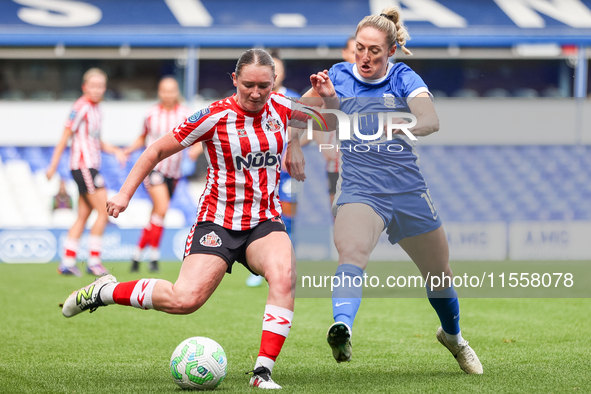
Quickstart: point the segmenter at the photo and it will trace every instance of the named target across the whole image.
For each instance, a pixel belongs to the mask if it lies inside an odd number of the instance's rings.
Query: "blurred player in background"
[[[341,53],[342,57],[345,62],[351,63],[355,63],[355,58],[356,40],[355,36],[350,36],[347,40],[344,47],[342,48]]]
[[[148,256],[149,262],[149,270],[153,272],[158,271],[158,261],[160,257],[160,243],[162,236],[165,216],[177,182],[181,175],[182,154],[175,154],[158,163],[145,179],[143,183],[147,190],[153,203],[153,207],[149,223],[144,228],[132,259],[131,271],[136,273],[139,269],[139,264],[144,250],[147,246],[151,248]],[[148,147],[191,115],[190,109],[180,103],[180,91],[177,81],[172,77],[168,76],[161,79],[158,88],[159,103],[150,108],[145,119],[141,135],[128,147],[123,150],[127,156],[137,149],[144,147]],[[195,144],[189,152],[194,160],[202,151],[201,144]]]
[[[281,202],[282,212],[282,218],[293,244],[292,232],[292,219],[295,214],[297,204],[296,193],[292,193],[292,185],[291,178],[285,168],[284,163],[282,163],[281,170],[279,188],[279,198]],[[281,94],[287,97],[299,98],[301,96],[296,92],[282,85],[285,78],[285,66],[277,51],[272,51],[271,55],[275,65],[275,71],[276,77],[273,91]],[[251,273],[246,281],[247,286],[252,287],[257,287],[261,285],[264,279],[260,276]]]
[[[128,305],[141,309],[154,309],[172,314],[189,314],[195,312],[208,300],[220,283],[226,272],[230,273],[236,260],[250,270],[265,277],[270,286],[264,317],[261,345],[250,382],[251,386],[263,389],[281,389],[271,378],[273,367],[291,327],[294,305],[292,289],[296,277],[292,246],[281,218],[281,206],[277,196],[280,171],[280,162],[292,116],[296,115],[293,101],[280,94],[272,92],[275,75],[274,63],[270,55],[262,49],[250,49],[241,56],[232,75],[236,94],[216,102],[196,113],[147,148],[137,161],[118,194],[110,199],[107,205],[108,214],[116,217],[126,209],[133,194],[158,162],[196,143],[204,142],[209,165],[206,189],[199,200],[197,217],[187,239],[183,263],[177,280],[174,284],[165,280],[147,279],[118,283],[112,275],[103,276],[90,285],[71,294],[64,303],[62,313],[67,317],[110,304]],[[238,300],[237,307],[245,308]],[[306,118],[298,123],[305,125]],[[237,323],[236,330],[243,328]]]
[[[102,236],[109,219],[105,210],[107,194],[102,176],[99,172],[101,164],[101,150],[107,153],[115,155],[118,161],[123,164],[125,160],[125,155],[121,149],[101,141],[100,137],[102,117],[99,106],[106,90],[107,76],[105,72],[97,68],[91,68],[84,74],[82,86],[83,95],[75,102],[61,139],[55,149],[49,166],[46,173],[47,178],[51,179],[55,172],[68,141],[72,139],[69,163],[72,175],[78,186],[79,191],[78,210],[78,218],[69,231],[61,263],[57,272],[66,275],[71,274],[82,276],[76,265],[76,257],[79,245],[79,239],[84,230],[86,222],[93,210],[97,211],[98,217],[91,229],[88,241],[89,255],[87,263],[87,272],[94,275],[102,275],[108,273],[101,261]]]
[[[380,139],[381,151],[371,142],[364,141],[372,149],[358,153],[352,148],[355,142],[365,143],[356,137],[341,142],[341,173],[333,213],[335,213],[334,238],[339,257],[336,276],[344,280],[333,290],[333,315],[335,323],[328,329],[327,340],[337,362],[350,361],[352,354],[351,340],[353,323],[361,301],[362,287],[356,287],[353,283],[360,283],[370,255],[385,228],[392,244],[399,243],[415,263],[426,280],[430,274],[450,277],[449,281],[432,288],[428,282],[427,295],[441,322],[436,337],[455,357],[462,370],[470,374],[483,374],[482,366],[475,352],[462,337],[459,324],[460,311],[456,292],[451,281],[453,274],[450,268],[448,244],[439,216],[432,202],[428,188],[418,166],[413,141],[403,135],[392,140]],[[372,114],[395,111],[410,112],[417,117],[417,124],[409,130],[416,136],[425,136],[439,130],[439,122],[427,86],[417,74],[403,63],[392,64],[388,60],[395,52],[397,42],[406,54],[411,54],[405,46],[408,36],[397,7],[388,7],[379,15],[366,16],[357,26],[355,64],[344,62],[310,77],[313,89],[305,94],[316,98],[328,108],[339,109],[350,115],[354,113],[365,114],[365,125],[360,121],[361,134],[374,135],[380,123]],[[298,146],[298,138],[290,140],[287,154],[297,163],[303,156]],[[297,180],[305,179],[295,166],[292,174]],[[386,145],[395,147],[392,151]],[[291,170],[292,162],[287,160]]]

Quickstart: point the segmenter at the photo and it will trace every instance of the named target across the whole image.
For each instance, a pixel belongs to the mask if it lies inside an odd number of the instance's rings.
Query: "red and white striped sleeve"
[[[191,146],[197,142],[210,140],[213,136],[215,131],[215,127],[219,120],[226,116],[227,112],[228,111],[214,104],[193,114],[173,130],[173,133],[178,142],[185,147]]]
[[[307,124],[307,120],[311,118],[308,112],[306,105],[296,99],[292,97],[287,97],[283,95],[277,93],[273,93],[272,96],[273,100],[281,105],[287,109],[287,125],[299,128],[306,128]]]
[[[151,113],[150,113],[145,117],[144,122],[142,127],[141,136],[145,137],[149,134],[151,117]]]
[[[70,129],[73,133],[77,132],[80,126],[85,119],[87,113],[90,106],[85,100],[79,99],[74,103],[72,110],[68,119],[65,126]]]

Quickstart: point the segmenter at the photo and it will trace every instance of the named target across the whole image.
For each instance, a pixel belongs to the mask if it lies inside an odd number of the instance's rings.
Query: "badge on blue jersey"
[[[204,116],[210,113],[210,111],[209,107],[207,107],[197,112],[190,116],[187,120],[188,123],[195,123]]]

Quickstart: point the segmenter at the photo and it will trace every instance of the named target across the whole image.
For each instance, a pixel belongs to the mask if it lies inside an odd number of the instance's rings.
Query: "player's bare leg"
[[[102,236],[108,223],[108,216],[105,208],[107,200],[107,192],[105,188],[98,188],[94,193],[85,195],[86,198],[90,206],[97,211],[98,216],[90,231],[89,242],[89,257],[87,263],[87,269],[88,273],[99,276],[104,275],[108,273],[107,269],[102,265],[101,257],[102,241]]]
[[[327,340],[332,350],[333,356],[337,362],[346,362],[351,360],[352,354],[351,336],[353,323],[361,301],[362,293],[362,288],[352,285],[355,280],[360,280],[366,267],[371,253],[375,246],[384,227],[384,223],[380,216],[368,205],[360,203],[352,203],[341,206],[335,219],[334,234],[335,245],[339,254],[339,260],[335,278],[340,278],[338,283],[334,283],[335,287],[332,298],[333,306],[333,315],[335,323],[329,327],[327,334]]]
[[[228,267],[225,261],[220,257],[215,255],[197,254],[193,254],[185,257],[177,281],[173,284],[164,280],[158,280],[155,285],[152,300],[154,309],[172,314],[189,314],[194,312],[200,308],[210,297],[221,282]]]
[[[97,220],[93,225],[90,231],[90,235],[102,236],[106,227],[108,223],[108,216],[107,212],[105,208],[107,200],[107,192],[106,188],[99,188],[92,194],[86,194],[85,196],[92,209],[96,210],[98,214]]]
[[[84,195],[80,195],[78,201],[78,216],[75,222],[68,232],[68,237],[64,246],[63,258],[58,268],[58,273],[65,275],[71,275],[82,276],[82,275],[79,269],[76,265],[76,257],[80,238],[84,230],[86,222],[91,214],[92,210]]]
[[[250,382],[251,386],[267,389],[277,389],[282,388],[272,380],[271,375],[273,367],[291,327],[293,317],[294,303],[293,291],[295,287],[296,274],[295,257],[290,240],[286,232],[271,232],[270,234],[251,243],[247,249],[246,254],[247,261],[252,270],[264,277],[269,282],[269,292],[263,320],[263,329],[260,349]]]
[[[186,257],[181,268],[178,279],[174,284],[165,280],[153,279],[144,279],[127,282],[118,283],[113,275],[102,276],[88,286],[72,293],[64,303],[62,312],[65,317],[71,317],[87,310],[94,310],[99,307],[114,304],[133,306],[140,309],[154,309],[171,314],[189,314],[200,308],[209,298],[221,281],[227,268],[225,261],[218,256],[201,254],[194,254]]]
[[[68,233],[68,238],[78,239],[80,238],[85,228],[86,223],[92,211],[92,207],[90,205],[87,201],[84,195],[80,195],[78,201],[78,216],[75,222],[70,229]]]
[[[459,305],[456,292],[451,285],[453,274],[449,265],[449,249],[443,226],[437,229],[414,237],[405,238],[398,243],[405,250],[420,270],[423,278],[436,276],[441,277],[449,277],[451,281],[443,283],[434,283],[430,281],[427,284],[427,290],[430,301],[440,318],[442,325],[438,330],[436,335],[439,342],[447,348],[455,357],[462,370],[469,374],[483,374],[483,368],[475,352],[462,337],[459,328]],[[437,285],[431,289],[432,284]]]
[[[368,205],[360,203],[352,203],[341,206],[335,219],[334,232],[334,239],[335,245],[339,254],[339,265],[350,264],[357,266],[364,270],[368,264],[369,256],[375,247],[384,228],[384,223],[380,216]]]

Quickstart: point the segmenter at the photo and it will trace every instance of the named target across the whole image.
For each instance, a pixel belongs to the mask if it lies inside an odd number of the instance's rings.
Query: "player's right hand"
[[[55,169],[51,167],[49,167],[46,171],[46,176],[48,180],[51,180],[55,172]]]
[[[106,204],[107,211],[108,215],[117,218],[120,213],[124,212],[127,207],[129,203],[130,197],[125,194],[120,192],[108,200]]]

